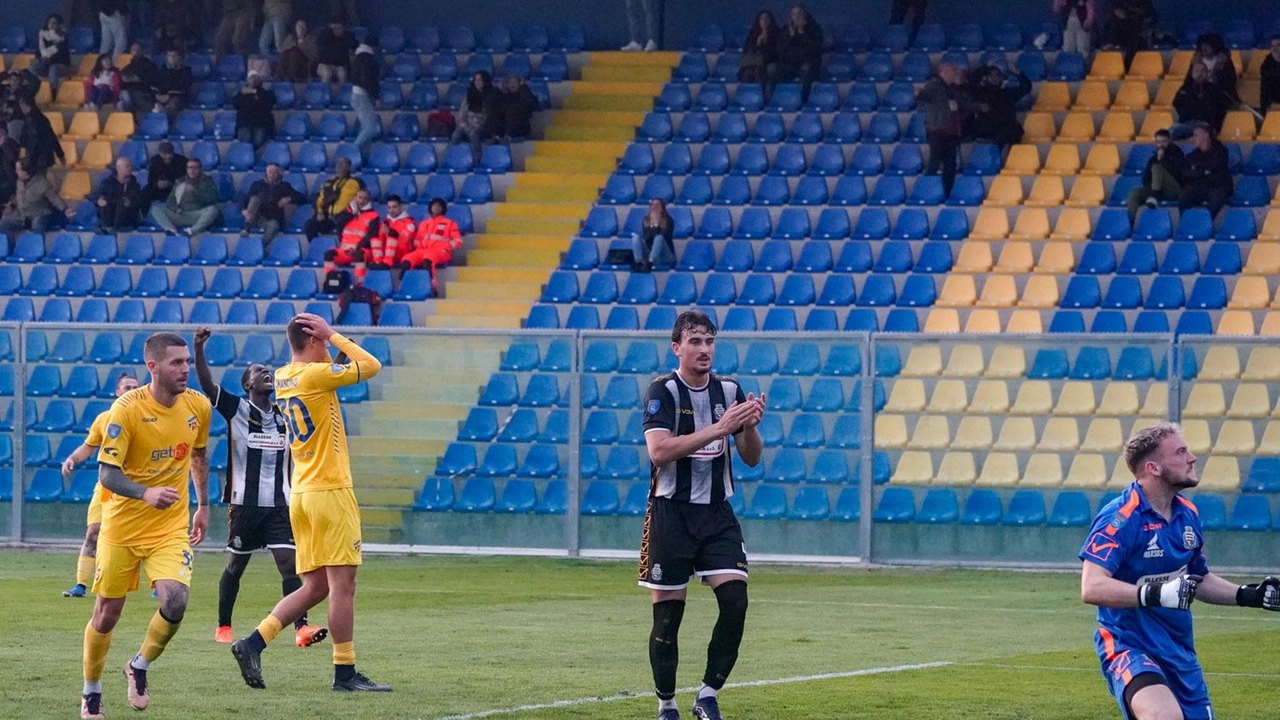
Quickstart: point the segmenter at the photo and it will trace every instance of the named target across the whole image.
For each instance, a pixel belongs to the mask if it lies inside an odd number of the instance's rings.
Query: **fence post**
[[[859,546],[864,561],[870,564],[874,559],[872,515],[874,507],[874,428],[875,339],[870,332],[862,334],[861,341],[867,352],[862,366],[860,407],[861,411],[861,456],[859,478],[860,509],[858,527]]]
[[[579,331],[573,333],[573,345],[572,363],[570,373],[568,447],[568,457],[569,463],[565,537],[566,546],[569,556],[578,557],[580,553],[580,503],[581,481],[580,467],[581,453],[582,394],[581,387],[584,380],[582,370],[583,334]]]
[[[1182,373],[1183,369],[1182,356],[1183,347],[1179,338],[1175,336],[1170,337],[1166,355],[1167,379],[1169,384],[1168,391],[1168,408],[1167,419],[1173,422],[1180,422],[1182,413],[1181,397]]]
[[[25,430],[27,421],[25,417],[26,383],[26,333],[27,327],[25,323],[19,325],[17,333],[17,346],[15,350],[14,371],[15,394],[13,402],[13,461],[11,519],[11,535],[18,541],[24,540],[24,528],[25,476],[27,471],[25,463]]]

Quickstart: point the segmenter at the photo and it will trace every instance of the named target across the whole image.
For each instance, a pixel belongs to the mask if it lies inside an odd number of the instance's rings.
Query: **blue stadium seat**
[[[475,471],[475,475],[479,477],[510,477],[515,474],[518,464],[514,445],[494,443],[488,446],[483,459]]]
[[[1085,76],[1085,57],[1079,53],[1067,51],[1058,54],[1048,74],[1047,79],[1056,81],[1075,82],[1083,80]]]
[[[892,487],[884,489],[873,516],[875,521],[887,523],[902,523],[912,521],[915,515],[915,503],[912,491],[906,488]]]
[[[995,525],[999,523],[1003,514],[1002,502],[998,494],[992,490],[984,489],[977,489],[970,493],[960,517],[960,523],[970,525]]]
[[[1110,356],[1106,348],[1085,346],[1080,348],[1071,369],[1069,377],[1076,380],[1098,380],[1110,378],[1112,372]]]
[[[1084,247],[1076,269],[1078,273],[1090,275],[1110,275],[1116,271],[1116,257],[1114,247],[1110,243],[1102,242],[1089,242]]]
[[[1149,310],[1162,310],[1177,309],[1183,307],[1185,303],[1185,297],[1182,280],[1176,277],[1161,276],[1154,279],[1148,291],[1143,307]]]
[[[1061,349],[1042,349],[1037,351],[1030,368],[1027,373],[1027,377],[1037,379],[1063,379],[1069,376],[1069,364],[1066,351]]]
[[[1243,531],[1262,531],[1269,530],[1271,526],[1271,518],[1270,505],[1266,495],[1242,494],[1236,500],[1227,524],[1228,529]]]
[[[1266,178],[1246,175],[1239,178],[1235,184],[1235,191],[1229,203],[1234,207],[1256,207],[1265,206],[1269,203],[1272,194]]]
[[[494,508],[496,497],[493,481],[488,478],[472,477],[465,482],[456,502],[453,507],[454,511],[469,512],[488,512]]]
[[[959,518],[959,507],[958,498],[955,491],[949,488],[933,488],[927,492],[921,504],[920,510],[915,517],[915,521],[928,524],[948,524],[957,522]]]
[[[1154,245],[1148,242],[1140,242],[1134,241],[1127,245],[1116,270],[1117,274],[1128,275],[1149,275],[1155,273],[1157,268],[1156,254]]]
[[[1050,526],[1061,527],[1088,527],[1092,519],[1090,503],[1086,495],[1078,491],[1062,491],[1058,493],[1047,521]]]
[[[43,469],[37,471],[33,474],[28,488],[25,493],[24,498],[27,502],[39,503],[50,502],[56,502],[60,500],[63,492],[63,481],[59,472],[51,469]],[[36,438],[28,438],[29,443],[35,439],[43,440],[47,454],[47,440],[43,435]],[[28,451],[28,461],[32,456]],[[30,467],[33,463],[27,462]]]
[[[1225,502],[1222,496],[1215,494],[1199,493],[1192,498],[1200,518],[1202,529],[1207,530],[1221,530],[1227,528],[1227,516]]]
[[[1008,509],[1003,519],[1003,524],[1011,526],[1036,526],[1043,525],[1046,520],[1046,509],[1043,495],[1038,490],[1017,490],[1010,498]]]

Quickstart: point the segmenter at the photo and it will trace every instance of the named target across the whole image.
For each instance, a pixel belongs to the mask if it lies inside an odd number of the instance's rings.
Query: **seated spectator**
[[[1192,58],[1192,69],[1197,64],[1203,64],[1208,70],[1208,81],[1221,90],[1231,104],[1238,103],[1240,99],[1237,90],[1237,74],[1232,58],[1226,49],[1222,37],[1212,32],[1198,36],[1196,43],[1196,50]]]
[[[44,170],[37,171],[27,158],[15,163],[17,181],[15,195],[4,209],[0,222],[0,233],[14,234],[29,230],[40,233],[55,228],[59,220],[59,212],[70,218],[75,212],[58,196]]]
[[[412,248],[401,260],[399,265],[403,270],[416,269],[426,267],[432,272],[433,291],[435,287],[436,269],[450,264],[456,251],[463,247],[463,238],[455,221],[446,216],[447,204],[442,198],[433,198],[429,204],[429,216],[419,224]]]
[[[57,135],[47,117],[36,108],[33,96],[23,95],[18,98],[18,111],[21,117],[21,133],[17,140],[31,163],[31,172],[41,177],[54,163],[55,159],[60,164],[65,164],[65,154]]]
[[[769,68],[774,67],[775,74],[782,40],[782,33],[772,12],[765,10],[759,13],[747,36],[742,49],[742,58],[737,77],[740,82],[765,84],[769,73]]]
[[[456,127],[449,142],[456,144],[469,141],[478,162],[487,126],[489,113],[494,110],[497,94],[492,84],[491,75],[485,71],[478,71],[473,74],[471,83],[456,118]]]
[[[319,55],[318,46],[315,36],[309,33],[306,21],[299,19],[295,23],[293,32],[284,39],[279,52],[277,73],[281,80],[289,82],[308,82],[314,77]]]
[[[773,67],[773,73],[767,73],[764,95],[767,102],[778,82],[797,80],[802,83],[802,101],[807,101],[810,90],[820,71],[823,42],[822,29],[802,5],[797,4],[790,9],[790,23],[782,30],[777,64]]]
[[[295,188],[283,179],[283,170],[278,164],[267,165],[264,178],[253,183],[243,204],[242,213],[246,224],[242,235],[247,235],[251,228],[260,228],[263,232],[262,241],[265,249],[269,248],[271,243],[284,227],[295,210],[305,201],[305,197]]]
[[[917,94],[917,101],[923,114],[929,153],[925,174],[931,175],[941,173],[945,194],[950,195],[958,165],[959,152],[962,140],[968,100],[965,71],[952,63],[944,62],[939,65],[936,76],[924,84]]]
[[[0,122],[0,206],[7,202],[13,197],[16,190],[17,183],[16,164],[20,155],[20,148],[16,140],[9,136],[6,123]]]
[[[1229,168],[1229,157],[1225,146],[1217,140],[1215,131],[1209,126],[1202,124],[1195,127],[1192,134],[1193,150],[1186,156],[1179,197],[1179,207],[1182,212],[1195,207],[1206,207],[1214,217],[1228,201],[1233,193],[1233,181]]]
[[[1062,36],[1062,50],[1078,52],[1088,58],[1091,47],[1091,35],[1097,16],[1095,0],[1053,0],[1053,12],[1057,16]]]
[[[380,227],[379,216],[367,188],[360,188],[346,210],[348,220],[342,227],[338,247],[326,251],[324,270],[327,274],[340,267],[354,266],[355,284],[362,284],[367,272],[366,260],[372,244],[372,237],[378,236]]]
[[[155,89],[160,70],[145,52],[138,42],[131,47],[131,61],[121,70],[122,88],[118,104],[122,110],[132,112],[139,116],[150,112],[155,106]]]
[[[392,194],[386,200],[387,214],[385,218],[380,219],[376,232],[370,233],[370,244],[366,259],[369,268],[387,270],[399,265],[408,253],[413,243],[417,227],[415,219],[408,214],[400,196]]]
[[[1156,21],[1156,10],[1151,0],[1115,0],[1112,7],[1107,47],[1120,49],[1125,53],[1126,64],[1136,52],[1148,49],[1151,43]]]
[[[1269,51],[1261,66],[1261,88],[1260,95],[1261,101],[1260,112],[1265,115],[1273,103],[1280,102],[1280,34],[1271,37]]]
[[[1016,75],[1017,84],[1011,87],[1006,86],[1007,79],[1003,71],[994,64],[989,64],[976,72],[976,81],[971,84],[971,99],[969,122],[972,136],[979,141],[989,141],[1002,148],[1020,142],[1023,135],[1023,127],[1017,116],[1017,103],[1031,92],[1032,85],[1029,79],[1019,70]]]
[[[174,184],[165,205],[156,207],[154,213],[158,224],[170,235],[182,234],[191,237],[199,236],[221,218],[221,204],[217,188],[212,178],[203,173],[201,161],[193,158],[187,160],[185,176]]]
[[[166,66],[159,71],[156,86],[156,102],[158,109],[171,114],[179,112],[186,108],[194,80],[191,68],[185,65],[183,56],[178,50],[171,50],[166,53]]]
[[[155,20],[155,49],[160,52],[176,51],[185,54],[195,43],[195,28],[199,26],[197,14],[190,0],[159,0]]]
[[[673,220],[666,209],[665,203],[661,199],[655,198],[649,201],[649,211],[642,220],[640,233],[633,236],[633,266],[636,272],[648,273],[657,265],[672,265],[675,261],[674,240],[673,236],[674,226]]]
[[[173,144],[167,141],[159,142],[157,153],[150,158],[148,166],[148,182],[142,192],[141,207],[149,209],[152,204],[166,200],[173,188],[174,184],[186,175],[187,157],[175,153]]]
[[[532,120],[539,107],[539,101],[527,84],[524,78],[518,75],[511,75],[505,79],[506,91],[503,96],[499,115],[502,121],[496,133],[503,143],[532,137]]]
[[[122,86],[121,73],[114,66],[111,56],[103,54],[98,57],[94,64],[89,76],[85,79],[85,89],[86,105],[89,109],[94,110],[101,106],[117,103]]]
[[[232,99],[236,114],[236,135],[238,140],[252,144],[256,151],[274,137],[276,128],[273,112],[276,100],[274,93],[263,87],[261,74],[249,74],[247,85]]]
[[[254,23],[255,7],[247,0],[221,0],[221,17],[215,33],[213,45],[215,54],[220,57],[233,53],[240,54],[247,54],[249,46],[249,35]]]
[[[1181,148],[1173,142],[1169,131],[1163,129],[1156,131],[1154,143],[1155,151],[1149,159],[1143,174],[1141,187],[1133,189],[1126,200],[1131,222],[1135,220],[1140,209],[1144,204],[1150,208],[1157,208],[1159,201],[1172,201],[1178,199],[1181,190],[1180,179],[1183,173],[1185,157]]]
[[[96,203],[99,220],[98,233],[113,234],[119,229],[135,229],[141,221],[142,197],[142,189],[134,173],[131,160],[121,157],[115,162],[115,172],[103,179],[98,188]]]
[[[359,191],[364,188],[363,182],[351,176],[351,164],[349,159],[340,157],[335,164],[335,174],[323,183],[317,192],[313,217],[304,224],[304,231],[309,241],[322,234],[332,234],[343,228],[351,220],[350,208]]]
[[[1228,109],[1230,100],[1219,87],[1210,82],[1208,69],[1203,63],[1193,63],[1189,74],[1172,101],[1179,121],[1170,129],[1173,140],[1183,140],[1190,137],[1196,124],[1207,124],[1216,132],[1220,130]]]
[[[69,45],[62,16],[57,14],[50,14],[46,20],[45,25],[38,35],[38,52],[31,65],[31,69],[35,74],[48,79],[53,93],[56,94],[62,78],[71,75]]]
[[[327,83],[346,84],[351,65],[351,56],[357,48],[357,42],[340,18],[335,17],[331,19],[326,28],[321,31],[316,41],[318,54],[317,73],[320,80]]]

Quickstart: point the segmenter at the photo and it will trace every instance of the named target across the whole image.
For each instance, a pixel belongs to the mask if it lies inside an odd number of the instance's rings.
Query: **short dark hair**
[[[702,329],[712,336],[716,335],[717,329],[714,323],[706,313],[696,310],[682,312],[676,319],[672,331],[672,343],[681,343],[684,330]]]
[[[180,334],[169,332],[160,332],[152,335],[147,339],[144,345],[144,357],[148,360],[158,359],[165,351],[171,347],[187,347],[187,342]]]
[[[447,212],[448,203],[442,198],[436,197],[437,198],[432,198],[428,204],[429,211],[434,208],[437,204],[441,206],[441,214]]]
[[[395,202],[403,204],[403,200],[398,194],[392,194],[387,197],[386,202],[389,203],[394,201]]]
[[[1161,137],[1166,137],[1166,138],[1171,136],[1170,131],[1164,128],[1157,130],[1153,135],[1158,138]]]
[[[247,367],[246,367],[242,374],[241,381],[241,387],[247,391],[248,389],[248,383],[250,379],[253,368],[263,364],[261,363],[252,363]]]
[[[116,379],[115,388],[118,390],[120,386],[125,380],[130,379],[137,381],[137,379],[133,372],[129,371],[121,371]]]
[[[305,327],[298,321],[298,317],[294,316],[288,323],[286,329],[286,334],[292,349],[296,351],[301,351],[305,349],[312,336],[307,332]]]
[[[1139,469],[1158,448],[1161,443],[1168,436],[1181,433],[1180,425],[1170,422],[1161,422],[1137,432],[1126,441],[1123,454],[1125,462],[1130,471],[1136,476]]]

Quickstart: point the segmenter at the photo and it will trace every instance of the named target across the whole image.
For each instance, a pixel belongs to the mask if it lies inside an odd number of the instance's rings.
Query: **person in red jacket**
[[[367,272],[366,255],[372,244],[371,237],[379,232],[379,215],[372,202],[370,192],[362,187],[346,210],[353,217],[342,229],[339,239],[339,246],[324,253],[325,262],[324,269],[326,273],[332,272],[339,266],[354,266],[355,282],[361,284]]]
[[[407,212],[399,195],[390,195],[387,200],[387,215],[379,221],[377,234],[371,236],[367,264],[374,269],[389,269],[400,264],[411,248],[417,228],[416,221]]]
[[[456,222],[445,215],[447,208],[446,202],[440,198],[433,198],[429,205],[429,216],[419,224],[413,249],[400,261],[399,266],[405,270],[427,267],[432,273],[433,290],[435,289],[437,268],[446,266],[452,262],[454,252],[463,246],[462,237]]]

